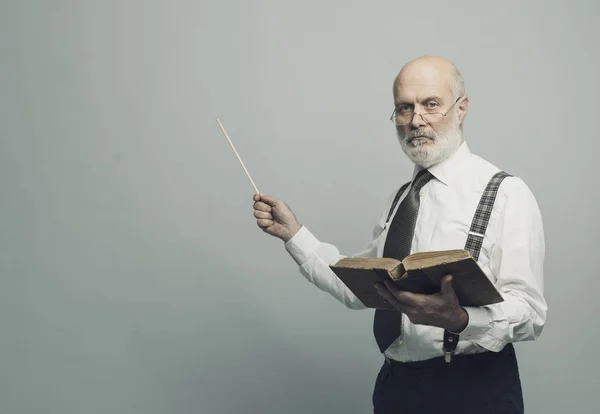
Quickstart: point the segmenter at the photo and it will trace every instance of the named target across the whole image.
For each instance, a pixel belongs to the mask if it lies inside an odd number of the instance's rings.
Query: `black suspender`
[[[502,171],[500,171],[491,178],[481,198],[473,219],[469,232],[465,247],[464,249],[470,252],[477,262],[479,255],[483,240],[490,217],[497,194],[500,185],[504,179],[510,175]]]
[[[489,181],[479,202],[477,209],[473,218],[464,249],[470,252],[477,262],[479,256],[486,230],[500,185],[504,179],[510,175],[502,171],[500,171],[493,176]],[[446,362],[450,362],[455,351],[459,340],[459,335],[445,330],[444,332],[443,349]]]

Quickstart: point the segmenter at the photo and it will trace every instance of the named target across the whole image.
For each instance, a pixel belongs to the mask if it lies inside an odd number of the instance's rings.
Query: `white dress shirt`
[[[504,298],[503,302],[483,307],[465,307],[469,317],[468,327],[461,332],[456,354],[475,353],[486,351],[500,351],[507,343],[535,339],[540,335],[546,319],[547,306],[543,294],[543,267],[545,248],[542,218],[536,199],[523,181],[517,177],[506,177],[500,186],[487,229],[478,261],[482,269]],[[499,169],[470,151],[464,142],[449,158],[429,169],[434,177],[420,191],[420,205],[410,253],[464,248],[473,217],[482,194],[489,180]],[[320,241],[304,226],[284,246],[299,266],[300,272],[314,285],[333,296],[350,309],[367,309],[359,300],[338,278],[328,266],[345,257],[381,257],[392,216],[386,224],[387,215],[399,186],[390,196],[373,231],[373,238],[363,251],[351,256],[345,256],[333,245]],[[416,361],[442,356],[443,329],[435,327],[411,323],[407,316],[403,315],[402,335],[384,352],[387,357],[400,361]],[[413,179],[419,169],[415,168]]]

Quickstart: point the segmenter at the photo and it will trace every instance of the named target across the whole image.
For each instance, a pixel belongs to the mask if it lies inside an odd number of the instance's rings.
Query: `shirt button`
[[[404,344],[403,343],[403,340],[399,340],[396,342],[400,345]]]

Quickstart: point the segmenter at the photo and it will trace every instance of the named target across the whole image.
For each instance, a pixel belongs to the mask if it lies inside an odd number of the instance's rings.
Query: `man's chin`
[[[414,163],[424,168],[429,168],[433,157],[429,149],[429,145],[423,144],[415,147],[409,146],[403,150],[408,158]]]
[[[412,162],[424,168],[428,168],[442,161],[453,153],[460,145],[462,141],[462,133],[458,127],[456,129],[438,137],[437,139],[433,139],[423,136],[415,137],[407,140],[403,137],[398,136],[403,151]]]

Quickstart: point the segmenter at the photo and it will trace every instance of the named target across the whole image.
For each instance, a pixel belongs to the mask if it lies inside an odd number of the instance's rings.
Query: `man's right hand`
[[[271,235],[279,238],[285,242],[289,240],[299,231],[302,226],[298,221],[289,207],[282,201],[272,197],[261,194],[254,194],[254,215],[257,219],[257,224],[262,230]]]

